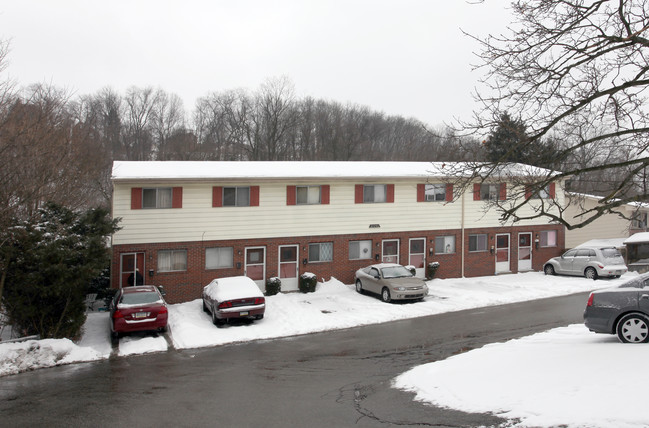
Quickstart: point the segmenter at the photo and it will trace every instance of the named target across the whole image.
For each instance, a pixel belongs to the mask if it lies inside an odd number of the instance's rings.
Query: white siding
[[[461,229],[462,225],[462,198],[452,203],[436,202],[417,202],[417,180],[395,181],[395,203],[355,204],[355,184],[362,184],[361,181],[312,182],[260,181],[254,182],[168,182],[152,183],[147,181],[144,187],[167,186],[183,186],[182,209],[131,209],[131,187],[143,187],[141,183],[126,184],[122,182],[114,182],[113,217],[122,219],[120,223],[122,229],[113,236],[113,244],[125,244],[259,238],[409,231],[422,230]],[[260,185],[260,207],[212,207],[212,189],[214,185],[222,186],[243,185]],[[286,206],[286,185],[330,185],[330,204]],[[485,214],[483,201],[473,201],[472,192],[467,192],[464,201],[465,207],[464,228],[501,226],[498,215],[493,209]],[[519,224],[548,224],[544,219]],[[370,228],[370,224],[379,224],[380,228]],[[372,183],[388,183],[378,180]]]

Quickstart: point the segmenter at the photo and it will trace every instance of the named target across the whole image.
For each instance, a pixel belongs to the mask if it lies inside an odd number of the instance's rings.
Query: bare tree
[[[154,142],[153,127],[159,105],[163,100],[164,94],[160,89],[155,90],[151,87],[143,88],[131,87],[127,91],[124,101],[126,105],[125,116],[125,132],[123,136],[124,145],[126,149],[127,159],[132,160],[150,160],[154,159]]]
[[[649,83],[647,56],[649,52],[649,40],[646,36],[649,25],[649,10],[644,0],[519,0],[512,4],[514,19],[506,35],[488,37],[481,41],[480,67],[486,71],[482,88],[476,96],[483,107],[472,124],[464,124],[464,130],[484,135],[496,126],[498,119],[503,112],[513,112],[528,125],[528,137],[519,144],[530,147],[548,138],[556,142],[555,167],[544,171],[536,170],[520,182],[539,190],[552,181],[568,178],[574,181],[598,171],[618,177],[616,182],[600,189],[603,196],[599,205],[582,216],[580,223],[570,223],[555,206],[543,207],[530,216],[522,216],[520,208],[528,203],[525,198],[513,206],[498,205],[503,221],[545,216],[570,228],[580,227],[607,213],[615,212],[615,208],[632,201],[646,201],[648,197],[637,184],[648,165],[649,123],[644,93]],[[466,177],[483,179],[502,172],[502,160],[491,163],[470,165],[470,171],[464,171]]]

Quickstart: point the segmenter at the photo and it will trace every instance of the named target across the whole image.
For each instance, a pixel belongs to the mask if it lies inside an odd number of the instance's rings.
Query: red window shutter
[[[532,197],[532,193],[531,186],[527,185],[525,187],[525,199],[530,199]]]
[[[481,200],[481,193],[480,195],[481,184],[479,183],[474,183],[473,190],[473,199],[474,201],[478,201]]]
[[[393,203],[395,194],[394,191],[394,184],[388,184],[386,187],[386,202],[389,203]]]
[[[363,203],[363,185],[359,184],[358,184],[356,185],[355,186],[355,202],[356,204]]]
[[[549,195],[551,199],[553,199],[555,198],[555,194],[556,190],[555,187],[555,183],[553,182],[549,184]]]
[[[501,183],[500,188],[499,200],[506,200],[506,183]]]
[[[250,206],[259,206],[259,186],[250,186]]]
[[[287,201],[287,205],[296,205],[296,186],[286,186],[287,195],[286,193]]]
[[[222,198],[223,194],[221,186],[215,186],[213,187],[212,198],[212,207],[222,207],[223,205]]]
[[[136,209],[142,209],[142,188],[132,188],[131,191],[131,209],[135,210]]]
[[[172,208],[182,208],[182,202],[183,188],[181,187],[173,187],[172,190]]]
[[[446,190],[445,201],[448,202],[452,202],[453,200],[453,184],[447,183],[446,186]]]
[[[425,184],[417,184],[417,202],[424,202],[425,200]]]
[[[328,185],[322,185],[321,188],[321,204],[330,204],[330,186]]]

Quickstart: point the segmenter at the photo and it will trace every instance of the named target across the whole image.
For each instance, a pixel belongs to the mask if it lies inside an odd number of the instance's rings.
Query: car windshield
[[[137,292],[135,293],[127,293],[122,296],[120,303],[127,305],[133,305],[154,303],[160,301],[160,297],[158,293],[154,292]]]
[[[384,278],[410,277],[413,276],[412,272],[402,266],[392,266],[390,267],[385,267],[381,269],[383,277]]]
[[[617,249],[613,248],[605,248],[601,249],[604,259],[615,259],[622,258],[621,254]]]

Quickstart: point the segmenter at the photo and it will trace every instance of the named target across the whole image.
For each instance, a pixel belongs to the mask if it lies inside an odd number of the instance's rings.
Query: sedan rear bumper
[[[264,315],[265,311],[265,303],[264,305],[246,306],[236,307],[224,309],[220,309],[216,310],[216,318],[220,319],[243,318],[250,318],[252,319],[259,318]]]
[[[158,330],[166,328],[168,318],[167,314],[162,314],[155,317],[157,318],[134,321],[128,321],[123,318],[120,318],[113,320],[111,329],[115,333],[126,333],[140,331]]]

